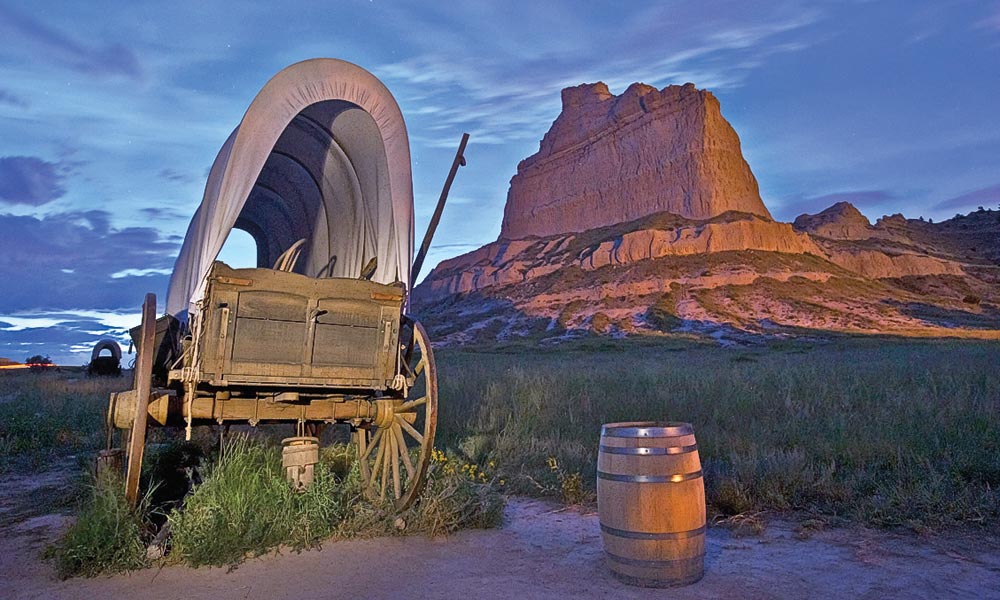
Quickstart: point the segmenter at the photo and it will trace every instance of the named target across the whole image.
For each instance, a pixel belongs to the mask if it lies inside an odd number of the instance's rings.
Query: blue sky
[[[690,82],[713,91],[738,133],[767,205],[778,219],[789,220],[846,198],[872,219],[892,213],[941,219],[1000,201],[1000,2],[939,1],[743,2],[389,2],[361,0],[334,2],[0,2],[0,252],[0,357],[19,359],[42,352],[65,364],[84,364],[96,339],[134,324],[145,291],[162,296],[186,226],[201,197],[208,166],[257,91],[277,70],[302,59],[323,56],[354,61],[382,79],[398,99],[410,132],[419,239],[463,130],[471,133],[468,162],[455,184],[428,265],[482,245],[498,235],[508,184],[518,161],[533,153],[560,108],[559,91],[567,86],[604,80],[618,94],[634,80],[657,86]]]

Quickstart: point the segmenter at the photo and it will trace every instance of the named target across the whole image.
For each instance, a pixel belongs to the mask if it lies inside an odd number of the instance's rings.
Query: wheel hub
[[[375,416],[373,422],[378,427],[387,427],[393,424],[395,412],[395,407],[400,401],[388,399],[379,399],[374,401],[375,409]]]

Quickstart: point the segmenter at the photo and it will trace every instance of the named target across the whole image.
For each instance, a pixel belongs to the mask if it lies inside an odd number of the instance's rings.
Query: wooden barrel
[[[625,583],[647,587],[670,587],[691,584],[702,578],[704,569],[706,514],[703,476],[693,428],[689,423],[629,422],[603,425],[598,456],[597,485],[598,509],[607,560],[612,573]]]

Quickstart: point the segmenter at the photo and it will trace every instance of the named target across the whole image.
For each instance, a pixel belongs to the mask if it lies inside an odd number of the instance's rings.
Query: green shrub
[[[498,492],[504,483],[492,470],[492,464],[485,468],[473,463],[463,463],[453,455],[437,450],[429,468],[427,486],[419,502],[401,516],[409,520],[407,527],[414,531],[435,535],[451,533],[461,529],[498,527],[501,523],[505,498]]]
[[[499,490],[503,482],[482,468],[435,449],[422,496],[416,504],[398,515],[390,503],[371,502],[363,496],[355,446],[333,445],[322,449],[314,483],[303,493],[292,492],[281,467],[281,449],[272,442],[235,434],[225,444],[221,459],[206,468],[203,480],[185,500],[181,509],[166,514],[169,531],[167,560],[192,566],[236,564],[279,547],[287,547],[296,551],[316,547],[328,539],[421,533],[438,536],[462,529],[499,527],[505,502]],[[164,520],[150,501],[159,482],[154,481],[137,511],[130,508],[124,498],[122,478],[109,476],[94,482],[79,509],[75,524],[46,553],[63,577],[117,573],[147,566],[146,545],[151,540],[151,522]],[[159,448],[160,460],[173,455],[170,449]],[[157,462],[157,452],[151,452],[151,462]]]

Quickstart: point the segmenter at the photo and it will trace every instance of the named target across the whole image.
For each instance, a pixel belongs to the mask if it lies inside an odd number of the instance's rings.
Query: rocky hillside
[[[1000,337],[1000,213],[984,210],[937,224],[892,215],[872,224],[855,207],[843,201],[815,215],[802,215],[791,224],[773,221],[760,199],[755,178],[741,155],[737,135],[722,117],[715,97],[690,85],[659,90],[636,83],[616,98],[601,83],[563,90],[563,111],[543,139],[539,152],[521,163],[511,183],[500,239],[473,252],[441,262],[413,292],[414,309],[440,343],[506,340],[517,337],[558,338],[592,332],[617,335],[671,333],[709,334],[721,339],[821,331]]]
[[[856,208],[848,202],[839,202],[815,215],[803,214],[796,218],[793,224],[797,230],[804,231],[814,235],[831,239],[846,240],[862,240],[879,236],[880,232],[873,228],[869,220]]]
[[[744,213],[730,212],[711,219],[700,221],[686,219],[670,213],[660,213],[635,221],[573,234],[515,240],[499,240],[470,253],[442,262],[415,291],[415,297],[423,304],[451,296],[520,284],[571,268],[591,273],[608,266],[622,267],[652,259],[724,252],[754,251],[819,255],[823,252],[807,235],[795,232],[791,225]]]

